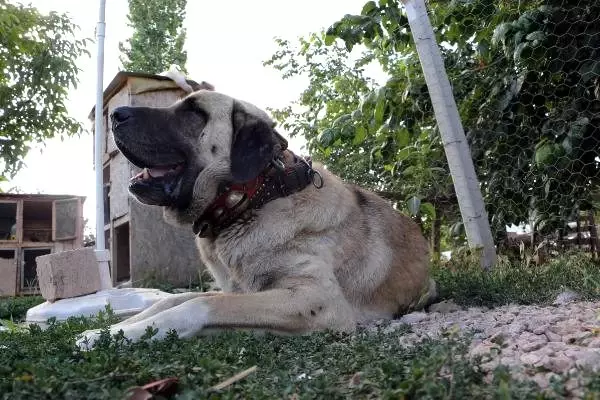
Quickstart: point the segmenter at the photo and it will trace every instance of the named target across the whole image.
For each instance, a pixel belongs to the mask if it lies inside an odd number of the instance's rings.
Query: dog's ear
[[[233,132],[231,152],[231,163],[230,167],[233,180],[237,183],[247,182],[257,177],[268,165],[271,162],[278,147],[280,147],[275,138],[272,127],[265,121],[258,118],[248,113],[242,104],[234,102],[231,116]]]
[[[200,83],[198,83],[194,81],[188,81],[188,83],[192,88],[193,91],[206,90],[210,91],[214,91],[215,89],[213,85],[207,82],[203,81]]]

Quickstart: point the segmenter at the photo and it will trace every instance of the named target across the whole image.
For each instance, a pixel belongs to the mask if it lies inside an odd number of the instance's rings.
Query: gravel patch
[[[384,328],[387,332],[391,332],[407,324],[412,327],[412,332],[398,337],[408,347],[426,338],[435,338],[450,330],[460,334],[474,333],[469,352],[469,357],[480,365],[490,378],[493,371],[500,364],[507,366],[516,378],[536,381],[542,392],[549,387],[553,379],[563,376],[568,398],[582,398],[586,375],[600,373],[600,302],[581,301],[574,293],[560,294],[552,306],[531,305],[527,306],[510,305],[489,309],[482,307],[463,308],[450,301],[442,302],[431,306],[428,312],[414,312],[391,322]]]

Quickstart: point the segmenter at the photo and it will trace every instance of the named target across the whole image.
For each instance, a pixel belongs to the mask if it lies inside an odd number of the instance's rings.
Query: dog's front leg
[[[263,292],[239,294],[225,294],[218,296],[200,297],[189,300],[179,305],[153,315],[143,320],[111,327],[110,334],[115,335],[122,329],[125,337],[133,341],[138,341],[144,334],[148,325],[157,331],[155,339],[163,339],[170,330],[175,330],[181,338],[193,337],[207,331],[237,329],[249,329],[282,333],[301,333],[327,329],[349,331],[355,328],[354,314],[338,287],[311,287],[293,286],[289,288],[272,289]],[[99,338],[99,331],[85,332],[84,336],[76,343],[83,349],[90,349]]]

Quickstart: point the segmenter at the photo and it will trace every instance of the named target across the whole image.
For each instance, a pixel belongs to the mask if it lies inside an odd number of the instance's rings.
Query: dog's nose
[[[122,106],[124,107],[119,107],[113,110],[111,114],[111,118],[113,125],[117,125],[124,122],[130,118],[131,118],[133,114],[130,107]]]

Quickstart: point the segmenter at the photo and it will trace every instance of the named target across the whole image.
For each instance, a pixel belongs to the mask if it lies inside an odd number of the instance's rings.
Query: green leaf
[[[396,158],[396,160],[400,161],[404,161],[410,157],[414,149],[410,146],[408,146],[403,148],[397,153]]]
[[[511,29],[511,24],[509,23],[503,23],[499,25],[498,25],[494,30],[492,38],[492,44],[496,45],[505,41],[506,35]]]
[[[362,15],[370,15],[371,12],[377,9],[377,6],[375,2],[373,1],[368,1],[363,7],[363,8],[361,12]]]
[[[332,125],[335,127],[339,127],[344,125],[353,118],[352,117],[350,114],[345,114],[333,121]]]
[[[513,58],[514,58],[516,62],[521,61],[522,58],[528,58],[531,53],[531,48],[528,42],[522,42],[517,45],[517,46],[513,54]]]
[[[318,139],[319,143],[322,147],[327,148],[332,145],[335,139],[335,134],[333,129],[327,128],[320,134]]]
[[[355,145],[361,144],[365,140],[367,133],[367,129],[363,126],[362,125],[358,125],[355,129],[355,133],[354,138],[352,144]]]
[[[374,115],[374,119],[377,127],[378,126],[382,124],[384,120],[385,104],[386,101],[384,97],[380,97],[377,102],[375,108]]]
[[[568,133],[569,138],[578,140],[582,139],[590,122],[589,118],[585,117],[580,117],[572,123],[570,129]]]
[[[551,186],[551,179],[549,179],[544,186],[545,198],[546,199],[547,199],[551,191],[550,192]]]
[[[572,147],[571,138],[567,136],[567,137],[564,138],[561,144],[566,154],[570,155],[571,154],[573,149]]]
[[[409,213],[413,216],[415,216],[419,214],[421,204],[421,200],[418,197],[414,196],[407,200],[407,206]]]
[[[418,167],[414,165],[410,165],[412,166],[409,166],[402,171],[402,175],[406,177],[411,177],[409,176],[413,175],[414,171],[416,171]]]
[[[432,219],[436,217],[436,212],[435,208],[433,204],[428,202],[424,202],[426,203],[422,203],[420,207],[420,211],[422,215],[426,215],[432,218]]]
[[[529,41],[542,41],[544,40],[546,36],[544,32],[542,31],[535,31],[526,35],[526,39]]]
[[[396,132],[396,142],[398,147],[403,148],[407,146],[409,144],[410,140],[410,134],[407,129],[401,129]]]
[[[464,232],[464,224],[460,221],[455,223],[449,228],[451,236],[456,237],[461,236]]]
[[[587,83],[592,80],[600,77],[600,61],[590,61],[583,63],[579,70],[580,75],[583,82]]]
[[[536,147],[535,154],[535,161],[538,166],[541,166],[547,164],[552,161],[554,152],[554,147],[555,147],[554,143],[547,141],[543,141]]]

